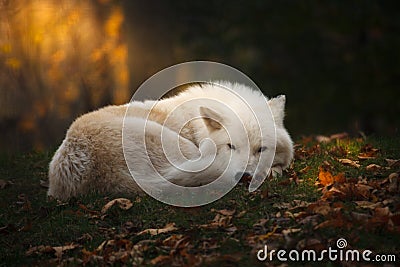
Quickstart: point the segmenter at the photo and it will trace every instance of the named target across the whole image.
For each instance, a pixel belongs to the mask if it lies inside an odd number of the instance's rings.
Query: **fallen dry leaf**
[[[282,230],[282,234],[285,236],[291,234],[301,232],[301,228],[288,228],[290,229],[286,229]]]
[[[25,254],[28,256],[32,255],[33,254],[54,253],[54,254],[57,258],[61,258],[63,253],[63,252],[74,249],[80,245],[71,243],[70,245],[61,246],[57,246],[55,247],[42,245],[29,248],[26,252]]]
[[[219,228],[227,228],[234,229],[231,223],[233,215],[236,211],[234,210],[225,210],[227,209],[219,210],[211,209],[212,212],[217,212],[217,213],[212,222],[208,224],[199,225],[199,227],[204,228],[212,229]]]
[[[228,209],[216,210],[212,209],[211,211],[214,211],[221,214],[222,215],[227,216],[231,216],[237,211],[233,210],[226,210]]]
[[[275,234],[276,230],[277,230],[278,226],[275,226],[272,231],[265,234],[260,235],[256,235],[252,236],[255,240],[262,241],[266,240]]]
[[[137,234],[137,235],[148,234],[152,235],[152,236],[156,235],[173,231],[179,229],[175,227],[175,223],[168,223],[164,228],[154,229],[146,229],[138,233]]]
[[[377,154],[379,153],[379,149],[374,148],[372,145],[368,144],[365,144],[361,149],[361,153],[359,153],[358,158],[361,160],[372,159],[376,158]]]
[[[389,211],[389,207],[386,207],[382,208],[378,207],[376,208],[375,208],[374,212],[374,216],[381,217],[386,217],[386,216],[388,217],[393,214]]]
[[[309,213],[320,214],[324,216],[328,215],[331,212],[332,208],[331,208],[329,203],[324,201],[321,201],[310,204],[307,208],[307,210]]]
[[[369,201],[353,201],[357,204],[356,205],[362,208],[374,210],[375,208],[383,206],[381,202],[374,203]]]
[[[360,223],[364,223],[368,222],[368,221],[371,217],[371,215],[359,212],[352,212],[350,213],[351,217],[351,218]]]
[[[101,213],[106,213],[111,207],[117,203],[121,209],[126,210],[130,209],[133,205],[131,201],[129,199],[123,198],[118,198],[110,201],[102,208]]]
[[[62,246],[52,247],[55,252],[54,251],[54,255],[58,258],[61,258],[63,254],[64,251],[66,251],[74,249],[79,246],[77,244],[73,244],[72,242],[72,244],[64,246]]]
[[[315,230],[325,228],[345,228],[349,229],[352,225],[352,223],[345,218],[342,214],[341,212],[336,212],[336,214],[332,214],[330,219],[324,221],[314,227]]]
[[[381,170],[383,167],[379,165],[375,164],[369,164],[366,168],[367,171],[370,171],[375,172]]]
[[[28,249],[25,254],[27,255],[25,256],[29,256],[33,254],[51,253],[55,251],[54,250],[51,246],[39,245],[40,246],[35,246]]]
[[[395,168],[400,167],[400,161],[398,158],[397,160],[391,159],[386,159],[386,163],[387,162],[389,167],[391,168]]]
[[[351,166],[357,168],[361,167],[360,166],[360,164],[359,164],[355,161],[349,159],[343,158],[345,159],[338,159],[339,162],[345,165]]]
[[[311,166],[307,166],[305,167],[300,170],[299,169],[299,173],[304,174],[308,172],[311,168]]]
[[[319,176],[318,174],[319,182],[322,184],[320,185],[326,186],[330,185],[336,182],[340,183],[344,183],[346,180],[346,179],[343,173],[340,173],[335,176],[332,175],[329,171],[325,171],[324,168],[320,167],[319,170]]]
[[[388,207],[383,207],[385,208],[375,208],[373,215],[369,220],[366,226],[369,228],[373,229],[377,227],[387,227],[390,218],[393,214],[390,211]]]
[[[172,257],[169,255],[160,255],[150,261],[151,264],[156,265],[164,265],[171,262],[172,261]]]
[[[173,247],[177,247],[179,244],[188,239],[188,237],[181,234],[173,234],[162,241],[162,242],[164,246]]]

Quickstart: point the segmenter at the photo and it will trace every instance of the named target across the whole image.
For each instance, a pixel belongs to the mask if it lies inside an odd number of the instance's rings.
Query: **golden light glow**
[[[15,118],[20,120],[19,127],[25,131],[35,132],[40,136],[39,124],[43,126],[42,118],[51,113],[56,118],[72,118],[94,107],[98,107],[107,103],[122,103],[129,100],[129,93],[128,89],[129,79],[127,63],[127,48],[122,35],[122,24],[125,18],[121,9],[115,1],[44,0],[17,0],[4,2],[0,10],[0,74],[0,119]],[[55,127],[58,121],[48,121],[50,127]],[[26,100],[20,97],[27,96]]]

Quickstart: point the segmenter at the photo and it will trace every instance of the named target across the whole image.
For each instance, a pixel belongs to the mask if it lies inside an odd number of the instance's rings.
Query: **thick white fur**
[[[274,146],[270,134],[275,122],[276,130],[276,151],[272,168],[273,173],[281,173],[290,163],[293,157],[293,147],[291,139],[283,125],[285,97],[281,96],[270,100],[260,93],[244,85],[218,81],[219,86],[214,84],[195,85],[176,96],[158,101],[136,102],[121,106],[109,106],[79,117],[70,127],[63,142],[56,152],[49,166],[49,188],[48,195],[63,200],[93,191],[105,193],[138,193],[142,191],[132,178],[124,157],[122,142],[122,127],[126,127],[124,141],[125,156],[129,166],[138,177],[153,180],[154,169],[165,178],[177,184],[185,186],[196,186],[208,183],[215,179],[226,169],[233,177],[239,170],[234,166],[246,166],[244,171],[254,176],[264,176],[268,175],[262,156],[264,152],[259,153],[260,147],[266,147],[266,151]],[[166,143],[162,140],[176,140],[184,157],[174,152],[167,158],[162,149]],[[267,100],[274,119],[268,117],[264,108]],[[213,161],[209,167],[201,171],[196,171],[206,161]],[[215,159],[210,159],[213,151],[216,151]],[[146,144],[146,150],[143,149],[143,139]],[[125,113],[127,117],[123,124]],[[176,163],[174,167],[171,161]],[[229,88],[231,91],[222,88]]]

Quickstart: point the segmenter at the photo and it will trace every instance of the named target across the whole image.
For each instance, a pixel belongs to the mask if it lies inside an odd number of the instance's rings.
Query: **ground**
[[[343,134],[329,137],[310,137],[299,139],[296,143],[295,161],[283,177],[267,180],[260,189],[252,193],[247,192],[247,181],[243,181],[222,199],[211,204],[196,208],[179,208],[166,205],[146,196],[103,196],[94,194],[63,203],[47,199],[46,194],[47,167],[53,153],[29,153],[0,159],[0,266],[88,265],[167,266],[236,266],[314,265],[318,263],[306,259],[302,262],[295,261],[296,255],[302,256],[302,251],[316,251],[316,262],[323,250],[333,249],[338,250],[338,259],[329,258],[327,253],[323,254],[324,265],[383,265],[377,259],[384,259],[389,266],[397,266],[400,261],[400,149],[400,138],[350,138]],[[350,250],[360,255],[360,262],[340,259],[340,254]],[[276,253],[280,249],[285,251],[286,262],[279,261]],[[371,262],[362,261],[362,253],[369,250]],[[264,257],[265,248],[270,252],[264,262],[256,257]]]

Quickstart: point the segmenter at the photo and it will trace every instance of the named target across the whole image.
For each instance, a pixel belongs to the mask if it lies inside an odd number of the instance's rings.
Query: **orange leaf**
[[[333,177],[331,173],[327,171],[325,171],[321,166],[319,169],[319,173],[318,177],[320,182],[323,186],[325,186],[329,185],[333,183]]]
[[[333,184],[334,182],[343,183],[347,180],[346,179],[343,173],[339,173],[338,175],[334,176],[328,171],[325,171],[321,166],[319,169],[319,173],[318,177],[320,182],[323,186],[327,186]]]

